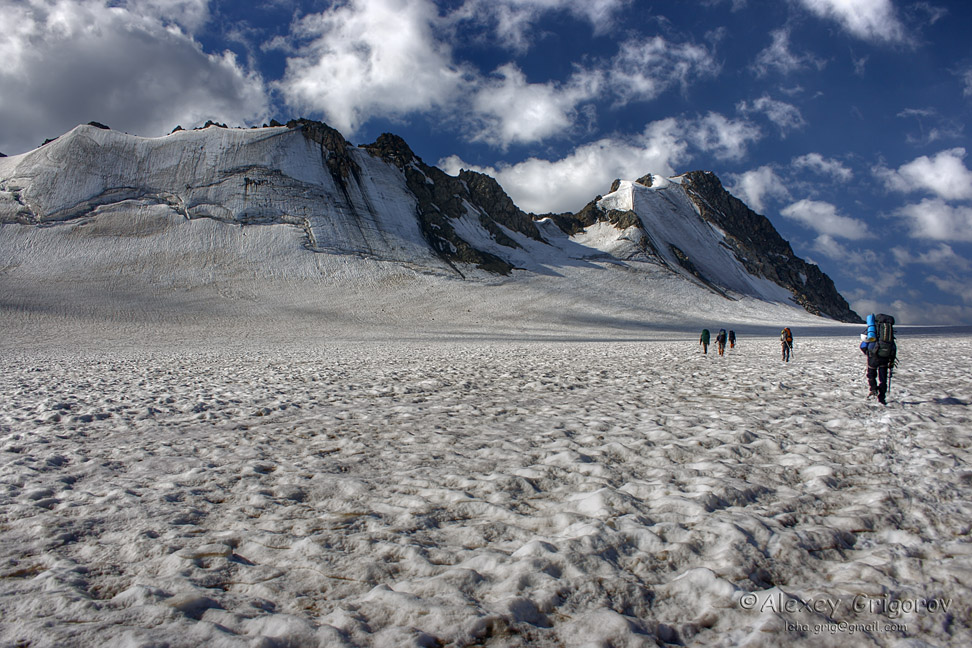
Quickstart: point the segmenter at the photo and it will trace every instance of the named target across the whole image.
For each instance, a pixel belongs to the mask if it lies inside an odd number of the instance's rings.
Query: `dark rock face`
[[[696,171],[684,175],[683,185],[701,212],[704,219],[711,221],[726,233],[726,240],[739,260],[750,273],[770,280],[787,289],[794,295],[794,299],[810,313],[827,315],[839,321],[857,323],[863,321],[838,292],[832,280],[815,265],[809,264],[795,256],[791,247],[779,234],[765,217],[754,212],[724,189],[719,179],[711,172]]]
[[[458,177],[461,182],[465,184],[472,202],[489,215],[489,219],[503,225],[509,229],[518,232],[538,241],[543,240],[532,218],[517,207],[495,179],[487,175],[462,169]]]
[[[571,236],[598,222],[609,222],[621,231],[634,226],[641,226],[641,220],[634,211],[603,210],[596,205],[603,196],[598,196],[577,213],[547,214],[535,218],[549,218],[566,234]],[[617,190],[621,183],[617,179],[612,186],[612,192]]]
[[[315,142],[320,146],[322,162],[330,172],[338,186],[346,189],[346,181],[353,174],[357,176],[360,170],[351,157],[349,151],[350,145],[338,131],[321,122],[301,118],[289,121],[285,126],[293,130],[300,130],[305,137]]]
[[[422,235],[435,252],[461,275],[461,271],[455,266],[455,262],[468,263],[494,273],[508,275],[515,267],[498,256],[474,247],[458,235],[452,223],[465,215],[464,201],[479,207],[479,201],[492,199],[500,204],[500,212],[511,207],[518,212],[504,192],[508,205],[502,204],[502,199],[491,193],[487,186],[478,184],[478,199],[473,196],[465,182],[446,174],[438,168],[428,166],[414,154],[402,138],[387,133],[382,135],[372,144],[364,147],[373,154],[391,163],[403,171],[408,189],[417,199],[417,217]],[[480,222],[493,236],[497,242],[508,247],[519,247],[498,226],[496,220],[490,218],[488,210],[480,213]],[[516,220],[516,214],[508,211],[502,218]]]

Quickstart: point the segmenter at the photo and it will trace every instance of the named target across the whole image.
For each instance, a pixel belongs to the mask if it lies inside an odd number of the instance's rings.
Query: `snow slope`
[[[481,272],[457,257],[456,243],[493,256],[514,267],[510,292],[532,291],[538,282],[554,290],[599,295],[605,284],[617,285],[628,303],[618,305],[639,320],[664,319],[675,313],[657,312],[650,305],[668,301],[671,287],[687,305],[680,313],[732,312],[734,300],[768,306],[761,319],[787,318],[795,299],[788,290],[764,278],[750,275],[725,243],[724,234],[702,219],[680,183],[657,178],[652,189],[629,181],[599,201],[600,210],[633,210],[644,226],[623,228],[598,221],[569,237],[549,220],[538,222],[539,238],[533,239],[495,220],[483,205],[435,184],[418,158],[398,162],[419,173],[435,201],[425,210],[458,209],[443,221],[455,230],[456,239],[432,241],[437,226],[417,216],[419,201],[402,168],[373,149],[351,146],[323,124],[305,125],[244,130],[212,127],[197,131],[178,131],[161,138],[143,138],[85,125],[32,152],[0,160],[0,297],[9,309],[51,308],[73,312],[107,300],[119,314],[132,299],[164,312],[166,300],[183,298],[171,290],[214,290],[219,294],[250,295],[255,302],[274,302],[277,288],[261,282],[285,280],[294,291],[310,296],[341,281],[344,288],[390,281],[422,284],[457,276],[468,280],[461,289],[450,285],[446,292],[474,291],[507,280]],[[701,273],[688,273],[673,248],[687,255]],[[560,286],[545,281],[544,277],[569,277]],[[803,319],[799,307],[792,309],[794,318]]]
[[[747,272],[724,241],[725,233],[701,218],[697,208],[677,181],[653,176],[653,186],[649,187],[629,181],[622,181],[618,189],[602,198],[598,203],[601,208],[625,211],[630,210],[638,214],[653,249],[670,266],[689,278],[693,276],[685,271],[672,248],[677,248],[688,257],[701,275],[734,293],[758,296],[769,301],[788,302],[792,297],[784,288],[764,278],[756,277]]]
[[[161,138],[142,138],[88,126],[80,126],[53,142],[32,152],[3,160],[0,169],[5,194],[0,194],[0,216],[13,214],[25,204],[41,222],[63,221],[88,215],[102,206],[159,204],[189,219],[207,217],[228,222],[249,223],[285,222],[304,229],[309,247],[328,252],[365,254],[391,260],[441,265],[425,244],[414,218],[414,198],[406,190],[401,174],[388,164],[357,148],[350,153],[363,172],[340,187],[322,161],[322,146],[297,130],[283,127],[248,130],[209,127],[201,131],[178,131]]]

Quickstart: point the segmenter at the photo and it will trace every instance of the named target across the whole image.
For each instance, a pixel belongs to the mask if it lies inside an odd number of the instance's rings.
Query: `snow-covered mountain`
[[[616,181],[609,194],[599,196],[577,214],[532,215],[522,212],[491,177],[464,170],[456,178],[420,160],[400,137],[385,134],[370,146],[352,146],[340,133],[319,122],[296,120],[284,125],[253,129],[206,128],[150,139],[112,131],[97,124],[81,126],[29,153],[0,159],[0,244],[7,259],[0,259],[0,275],[24,277],[23,268],[33,264],[32,276],[47,281],[68,278],[78,271],[77,258],[85,258],[84,271],[123,277],[129,273],[185,275],[203,274],[218,282],[232,275],[244,282],[254,263],[264,263],[267,272],[292,273],[295,255],[355,263],[360,260],[397,264],[414,272],[481,281],[490,275],[514,282],[523,276],[562,276],[567,269],[590,266],[644,279],[645,295],[632,295],[633,300],[659,296],[649,285],[663,278],[667,285],[684,285],[728,301],[746,299],[802,306],[806,311],[842,321],[860,321],[823,272],[799,259],[767,220],[727,193],[713,173],[695,172],[670,179],[649,175],[634,181]],[[227,250],[235,245],[250,264],[239,268]],[[281,232],[298,233],[301,250],[292,250],[294,237]],[[246,234],[261,232],[247,247]],[[170,234],[163,240],[153,236],[163,229]]]

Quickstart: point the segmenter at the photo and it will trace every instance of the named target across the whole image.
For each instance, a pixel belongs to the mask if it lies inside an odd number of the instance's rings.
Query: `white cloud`
[[[957,296],[964,302],[968,304],[972,304],[972,284],[966,279],[962,279],[954,277],[946,277],[930,276],[926,279],[943,292]]]
[[[47,137],[58,136],[82,122],[97,120],[118,129],[146,135],[164,135],[178,123],[188,127],[209,119],[242,125],[265,119],[269,109],[264,83],[258,74],[246,70],[231,53],[209,54],[184,29],[199,28],[208,16],[207,2],[147,0],[122,3],[99,0],[33,0],[30,4],[0,0],[0,114],[0,149],[9,154],[34,148]]]
[[[565,12],[592,25],[596,34],[603,33],[614,25],[621,9],[629,4],[631,0],[466,0],[446,18],[451,23],[467,22],[489,27],[491,31],[489,41],[519,52],[527,51],[534,44],[531,33],[535,25],[545,14],[556,11]]]
[[[851,302],[852,309],[859,314],[868,313],[885,313],[894,314],[897,326],[908,325],[959,325],[968,324],[972,319],[972,308],[965,306],[936,304],[919,301],[910,302],[899,299],[891,301],[882,301],[876,300],[869,296]]]
[[[512,143],[536,142],[570,129],[575,122],[577,105],[591,98],[600,86],[599,76],[578,73],[565,85],[551,83],[533,84],[527,82],[524,74],[514,64],[507,64],[498,69],[494,78],[482,83],[471,99],[472,108],[476,113],[470,117],[475,124],[476,135],[472,137],[473,142],[478,140],[505,147]]]
[[[969,97],[972,96],[972,68],[968,68],[961,72],[960,76],[961,76],[963,87],[963,96]]]
[[[720,66],[705,47],[689,43],[671,43],[660,35],[653,38],[630,40],[621,45],[619,52],[613,61],[609,77],[612,90],[618,94],[622,101],[655,99],[673,85],[687,86],[691,79],[718,75]]]
[[[898,210],[898,215],[908,222],[913,236],[924,238],[947,241],[972,241],[972,207],[966,206],[952,206],[940,199],[925,199],[921,203],[908,205]]]
[[[691,142],[704,151],[711,153],[719,159],[738,160],[743,158],[749,144],[758,140],[762,136],[759,128],[750,122],[738,120],[731,120],[718,113],[710,112],[705,117],[698,120],[687,129],[687,136]]]
[[[130,12],[136,15],[149,16],[162,22],[175,24],[192,33],[200,29],[209,19],[209,0],[128,0],[124,3]]]
[[[942,140],[961,140],[964,135],[964,124],[959,121],[943,117],[933,108],[915,109],[903,109],[896,117],[907,119],[914,119],[918,127],[918,133],[908,133],[906,137],[908,142],[920,146],[926,146]],[[930,122],[931,126],[926,126],[926,122]]]
[[[853,257],[853,253],[829,234],[819,234],[815,240],[812,249],[820,253],[829,258],[840,261],[844,261]]]
[[[842,244],[829,234],[820,234],[815,239],[812,249],[837,262],[839,270],[845,275],[865,283],[866,288],[847,292],[849,298],[871,298],[878,295],[893,294],[899,295],[905,273],[900,267],[889,267],[887,263],[872,250],[865,248],[851,249]],[[857,304],[852,307],[857,313],[874,312],[866,309],[859,310]],[[880,272],[876,272],[875,268],[880,268]]]
[[[946,200],[964,200],[972,198],[972,172],[963,163],[966,153],[965,148],[955,148],[939,152],[934,157],[922,156],[894,170],[881,167],[874,168],[875,175],[883,180],[887,188],[902,192],[911,192],[921,190],[929,191]]]
[[[788,29],[780,29],[771,32],[772,40],[771,45],[759,53],[753,65],[754,70],[758,76],[762,77],[774,70],[784,75],[790,74],[808,67],[815,67],[820,70],[827,65],[825,61],[816,58],[809,54],[801,55],[794,54],[790,49],[790,33]]]
[[[956,253],[950,245],[944,243],[919,255],[914,255],[911,251],[901,247],[894,247],[891,251],[896,261],[903,266],[913,264],[928,265],[943,271],[963,271],[972,269],[972,264],[965,258]]]
[[[276,84],[288,104],[300,112],[323,114],[325,120],[346,135],[354,134],[369,118],[401,118],[412,113],[439,114],[463,124],[470,139],[505,148],[511,144],[536,142],[572,130],[582,112],[579,105],[592,98],[602,85],[602,72],[580,69],[566,82],[531,83],[515,63],[504,64],[487,77],[468,65],[456,64],[450,42],[452,28],[466,19],[496,21],[495,28],[514,41],[525,35],[542,13],[563,10],[597,25],[611,16],[628,0],[601,0],[594,2],[559,0],[506,0],[490,3],[471,0],[449,15],[440,15],[437,6],[428,0],[353,0],[303,18],[295,28],[296,42],[276,39],[272,48],[291,52],[284,78]]]
[[[805,126],[806,122],[798,108],[788,103],[772,99],[766,95],[754,101],[751,105],[744,101],[737,106],[738,110],[743,114],[760,113],[765,114],[772,122],[778,126],[783,136],[790,130],[797,130]]]
[[[425,0],[352,0],[321,13],[304,17],[296,26],[295,34],[303,43],[298,49],[298,55],[288,59],[284,78],[276,84],[289,104],[298,110],[324,114],[327,121],[346,135],[353,133],[368,119],[375,116],[398,117],[413,111],[427,111],[450,104],[467,83],[464,71],[453,63],[450,45],[435,37],[435,24],[438,18],[435,6]]]
[[[791,199],[790,193],[772,167],[768,166],[764,166],[748,171],[733,178],[734,184],[730,191],[757,212],[765,212],[765,198],[776,198],[782,200],[787,200]]]
[[[871,235],[865,222],[839,214],[836,207],[830,203],[803,199],[792,204],[781,210],[781,214],[790,219],[797,221],[821,234],[855,240],[869,238]]]
[[[907,42],[909,38],[904,27],[898,18],[891,0],[800,0],[801,4],[819,17],[834,20],[852,35],[867,41],[902,43]]]
[[[452,175],[464,168],[488,174],[496,179],[520,208],[536,213],[577,211],[597,195],[605,193],[615,178],[634,179],[650,172],[668,176],[674,174],[674,166],[687,158],[687,145],[681,137],[682,126],[673,118],[650,123],[640,135],[619,139],[604,139],[581,146],[569,155],[554,161],[531,158],[515,165],[506,165],[495,168],[471,166],[454,156],[438,161],[438,166]]]
[[[792,163],[795,168],[808,169],[822,175],[828,176],[838,181],[843,182],[850,181],[853,177],[853,171],[838,161],[833,159],[825,158],[818,153],[809,153],[794,159]]]

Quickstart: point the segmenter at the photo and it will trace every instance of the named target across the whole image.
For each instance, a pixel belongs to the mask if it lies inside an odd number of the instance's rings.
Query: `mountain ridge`
[[[321,122],[300,119],[260,129],[228,129],[219,125],[195,131],[178,130],[163,138],[141,138],[104,129],[102,125],[83,125],[33,151],[0,160],[0,223],[47,227],[84,219],[104,208],[121,205],[150,205],[173,211],[188,220],[206,218],[237,225],[284,224],[301,228],[312,252],[363,256],[426,267],[447,268],[465,278],[473,268],[506,277],[519,272],[555,272],[556,265],[595,262],[629,268],[660,267],[729,300],[741,295],[798,305],[810,313],[848,322],[860,321],[823,271],[797,257],[764,216],[758,215],[726,191],[712,172],[695,171],[668,179],[648,174],[635,181],[616,181],[607,195],[597,197],[577,213],[531,215],[518,208],[493,177],[464,169],[456,177],[423,162],[400,136],[385,133],[369,145],[353,146],[336,130]]]

